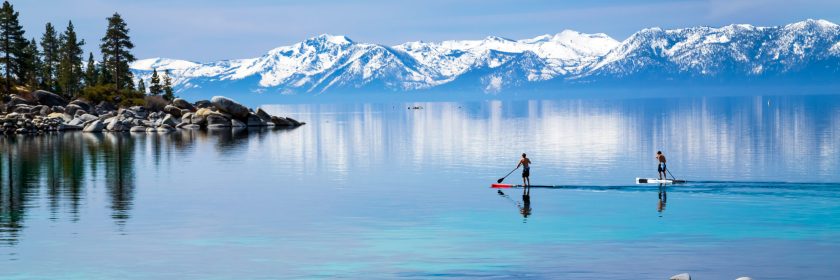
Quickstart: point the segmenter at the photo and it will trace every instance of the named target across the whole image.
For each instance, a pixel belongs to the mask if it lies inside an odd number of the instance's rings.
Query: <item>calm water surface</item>
[[[292,116],[309,124],[293,130],[227,131],[180,131],[169,134],[96,134],[74,133],[0,138],[0,278],[7,279],[215,279],[334,278],[663,279],[685,271],[700,279],[732,279],[746,275],[759,279],[830,279],[837,276],[840,248],[840,96],[602,100],[562,100],[455,103],[300,105],[263,106],[272,113]],[[491,190],[488,185],[512,169],[523,151],[533,160],[532,183],[558,187],[532,189],[529,207],[522,202],[522,189]],[[674,175],[694,182],[677,186],[634,185],[634,177],[656,177],[654,154],[658,150],[665,152]],[[516,171],[505,182],[520,182]],[[422,110],[406,110],[407,106],[423,106]]]

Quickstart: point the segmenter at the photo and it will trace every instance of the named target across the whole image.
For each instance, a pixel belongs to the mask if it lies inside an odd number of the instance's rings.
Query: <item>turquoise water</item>
[[[265,105],[272,114],[289,115],[309,124],[292,130],[230,131],[181,131],[167,135],[70,133],[41,136],[1,138],[0,168],[0,279],[156,279],[392,278],[603,279],[663,279],[684,271],[699,279],[732,279],[746,275],[759,279],[832,279],[840,254],[840,96],[799,97],[677,98],[672,99],[499,101],[457,103]],[[523,215],[522,189],[491,189],[488,185],[514,168],[520,154],[526,151],[533,162],[532,183],[559,187],[530,189],[530,213]],[[634,177],[656,177],[654,154],[658,149],[666,153],[672,173],[690,183],[664,186],[634,184]],[[517,171],[504,182],[519,183]],[[422,110],[406,110],[407,106],[423,106]]]

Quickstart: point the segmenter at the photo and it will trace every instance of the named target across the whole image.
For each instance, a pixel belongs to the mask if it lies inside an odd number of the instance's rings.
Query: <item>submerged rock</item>
[[[682,273],[670,277],[669,280],[691,280],[691,278],[689,274],[687,273]]]

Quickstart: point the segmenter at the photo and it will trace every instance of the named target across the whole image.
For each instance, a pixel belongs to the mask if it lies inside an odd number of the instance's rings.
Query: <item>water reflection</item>
[[[7,245],[17,244],[29,210],[38,208],[43,201],[49,211],[49,220],[67,220],[75,223],[81,221],[81,211],[87,195],[97,195],[96,189],[102,187],[106,190],[110,218],[121,228],[130,220],[137,186],[137,164],[147,160],[155,166],[158,171],[182,160],[177,157],[191,153],[197,141],[214,141],[219,155],[230,156],[238,152],[251,141],[264,141],[266,133],[283,133],[282,130],[262,129],[252,131],[230,130],[209,131],[184,130],[169,134],[123,133],[58,133],[36,136],[24,135],[0,137],[2,152],[0,161],[0,241]]]
[[[533,210],[531,206],[531,198],[530,193],[531,187],[525,187],[521,188],[523,189],[522,194],[522,201],[517,201],[513,199],[507,194],[502,190],[497,190],[497,194],[501,197],[512,203],[518,210],[518,213],[523,216],[523,223],[527,223],[527,218],[531,215]]]
[[[243,193],[262,191],[268,196],[294,195],[340,200],[326,190],[347,189],[371,190],[385,194],[420,181],[428,185],[474,186],[478,182],[493,182],[524,151],[539,165],[539,174],[534,174],[535,185],[630,185],[634,177],[653,176],[649,156],[659,149],[668,155],[672,175],[690,180],[828,182],[840,181],[840,98],[831,96],[801,97],[698,98],[641,100],[562,100],[456,103],[415,103],[424,109],[408,110],[401,104],[356,104],[280,105],[264,107],[272,114],[288,115],[310,124],[293,130],[182,130],[168,134],[97,134],[75,133],[3,137],[0,158],[0,239],[10,245],[18,242],[32,211],[44,204],[49,220],[79,222],[94,215],[84,215],[88,203],[104,202],[109,224],[124,229],[136,216],[145,190],[148,204],[175,194],[202,195],[202,199],[221,201],[246,208],[216,194],[219,190],[247,181]],[[532,214],[530,190],[525,189],[520,202],[499,191],[500,195],[511,200],[526,221]],[[662,186],[657,211],[663,215],[668,195]],[[209,172],[225,173],[231,178],[208,176]],[[203,184],[201,189],[190,188],[192,183]],[[452,190],[456,197],[463,190]],[[397,199],[394,203],[410,203]]]
[[[506,162],[515,160],[509,156],[514,151],[526,152],[552,171],[534,184],[552,184],[560,181],[581,184],[603,183],[620,184],[639,176],[648,176],[649,155],[661,150],[669,156],[669,166],[674,176],[696,180],[835,181],[839,179],[836,171],[840,163],[840,98],[834,96],[774,97],[687,98],[630,100],[554,100],[511,102],[492,101],[472,103],[412,103],[411,106],[423,106],[423,110],[406,110],[404,106],[378,105],[286,105],[264,106],[270,112],[297,112],[296,117],[307,120],[312,126],[289,141],[290,148],[279,152],[287,156],[318,163],[309,167],[330,170],[330,176],[340,181],[347,180],[350,170],[376,168],[383,166],[422,166],[431,161],[449,170],[460,170],[471,167],[478,175],[491,177]]]
[[[665,210],[666,205],[667,201],[667,185],[662,183],[660,183],[658,189],[658,197],[657,212],[659,213],[659,217],[662,217]]]

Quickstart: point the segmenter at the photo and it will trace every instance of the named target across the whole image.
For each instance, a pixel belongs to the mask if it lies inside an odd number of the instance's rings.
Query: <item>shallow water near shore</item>
[[[97,134],[77,133],[0,137],[0,278],[129,279],[172,278],[185,279],[340,278],[663,279],[684,271],[699,279],[734,279],[745,274],[756,279],[830,279],[836,274],[840,248],[840,96],[734,97],[602,100],[489,101],[458,103],[263,105],[269,113],[290,116],[309,124],[295,129],[180,131],[168,134]],[[523,151],[533,160],[532,183],[558,187],[531,189],[528,208],[523,202],[522,189],[490,189],[489,185],[512,169]],[[667,155],[672,174],[690,183],[666,186],[634,184],[634,177],[657,177],[653,155],[659,149]],[[521,183],[518,170],[504,182]]]

